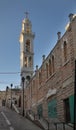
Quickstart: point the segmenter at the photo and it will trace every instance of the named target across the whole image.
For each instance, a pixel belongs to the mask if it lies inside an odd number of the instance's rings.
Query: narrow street
[[[20,115],[19,115],[14,111],[5,107],[1,107],[0,110],[0,130],[41,130],[41,129],[30,121],[24,117],[23,117]]]

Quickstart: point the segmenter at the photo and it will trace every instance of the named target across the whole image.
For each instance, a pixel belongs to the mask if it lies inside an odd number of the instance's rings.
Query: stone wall
[[[34,76],[32,78],[27,86],[26,85],[25,92],[25,98],[26,96],[25,103],[25,108],[26,110],[31,109],[36,114],[38,114],[38,107],[41,103],[42,107],[39,109],[43,109],[41,111],[43,116],[46,118],[49,118],[48,112],[49,102],[51,105],[51,101],[54,99],[55,99],[57,103],[56,108],[57,114],[57,118],[62,121],[65,121],[65,108],[64,103],[66,98],[67,99],[69,100],[69,97],[72,95],[74,95],[74,77],[75,67],[76,49],[76,15],[71,22],[70,22],[68,27],[66,31],[63,36],[59,39],[58,40],[55,46],[51,51],[44,61],[43,61],[41,66],[38,70],[38,67],[37,69]]]

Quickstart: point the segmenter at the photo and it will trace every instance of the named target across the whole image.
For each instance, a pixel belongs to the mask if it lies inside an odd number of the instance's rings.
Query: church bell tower
[[[30,80],[33,74],[33,61],[34,53],[33,44],[35,35],[34,34],[32,31],[32,26],[31,22],[28,17],[28,13],[26,13],[26,17],[22,22],[22,28],[19,41],[20,41],[20,59],[21,73],[21,80],[23,76],[25,79],[25,87],[26,85]]]

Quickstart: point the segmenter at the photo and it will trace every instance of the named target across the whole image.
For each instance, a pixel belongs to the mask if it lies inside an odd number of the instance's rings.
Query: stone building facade
[[[5,105],[5,99],[6,101],[5,95],[5,91],[0,91],[0,107]]]
[[[21,89],[17,88],[13,88],[12,90],[8,87],[7,86],[5,91],[0,91],[0,106],[4,106],[11,107],[11,101],[13,105],[13,102],[17,107],[21,107]]]
[[[5,95],[6,105],[7,107],[11,107],[11,101],[12,103],[13,104],[17,106],[17,107],[21,107],[21,89],[17,88],[11,88],[13,89],[8,88],[7,90],[6,88]]]
[[[75,69],[76,51],[76,15],[70,14],[69,17],[70,20],[66,27],[66,30],[63,36],[62,37],[60,32],[58,32],[58,38],[57,42],[55,46],[51,51],[47,57],[45,58],[44,54],[43,57],[43,59],[41,67],[39,69],[37,65],[36,68],[36,70],[34,75],[33,76],[30,80],[28,84],[26,84],[25,89],[25,109],[26,111],[30,110],[34,112],[39,118],[42,117],[44,117],[48,119],[54,119],[56,118],[62,121],[73,122],[74,112],[74,89]]]

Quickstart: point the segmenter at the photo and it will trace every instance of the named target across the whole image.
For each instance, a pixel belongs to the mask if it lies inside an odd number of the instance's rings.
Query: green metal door
[[[71,95],[69,98],[70,110],[70,114],[72,124],[74,121],[74,95]]]
[[[57,116],[57,109],[56,108],[57,104],[56,106],[57,102],[56,99],[54,99],[48,103],[48,116],[51,118],[56,118]]]

